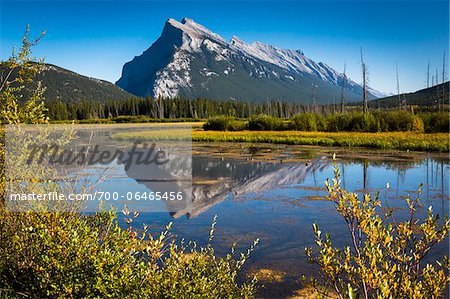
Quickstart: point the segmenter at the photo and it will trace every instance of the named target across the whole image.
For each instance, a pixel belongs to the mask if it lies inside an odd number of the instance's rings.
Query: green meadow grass
[[[192,140],[199,142],[243,142],[282,144],[301,145],[332,146],[353,147],[361,147],[381,149],[390,149],[420,151],[426,151],[449,152],[449,135],[445,133],[428,134],[408,132],[389,132],[375,133],[341,132],[334,133],[324,132],[279,131],[241,131],[237,132],[223,131],[194,131],[192,135]]]

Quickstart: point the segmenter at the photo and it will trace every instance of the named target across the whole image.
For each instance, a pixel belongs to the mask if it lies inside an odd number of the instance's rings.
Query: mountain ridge
[[[399,97],[402,104],[424,106],[437,106],[439,100],[441,104],[448,105],[450,83],[448,80],[447,82],[438,84],[427,88],[423,88],[412,92],[402,93],[399,95],[392,95],[385,97],[376,99],[368,103],[371,107],[390,108],[399,107]]]
[[[229,99],[259,101],[270,99],[299,102],[304,104],[310,102],[325,103],[338,100],[342,92],[342,85],[345,84],[348,101],[356,101],[362,99],[362,86],[322,62],[318,63],[305,56],[301,50],[284,49],[260,42],[247,43],[234,35],[229,42],[218,34],[188,18],[183,18],[182,22],[172,19],[166,21],[161,35],[147,50],[124,65],[121,78],[115,84],[125,90],[138,96],[167,97],[183,96],[188,97],[207,97],[219,99]],[[373,94],[369,92],[370,98],[376,98]]]
[[[48,63],[43,63],[41,71],[36,76],[31,84],[27,85],[22,92],[25,98],[30,96],[32,91],[37,85],[39,81],[45,89],[44,94],[46,101],[58,101],[67,102],[90,101],[120,100],[130,98],[135,98],[136,96],[125,91],[119,87],[108,81],[82,75],[70,70]],[[12,76],[13,78],[18,75],[13,72]],[[2,69],[0,68],[0,74]]]

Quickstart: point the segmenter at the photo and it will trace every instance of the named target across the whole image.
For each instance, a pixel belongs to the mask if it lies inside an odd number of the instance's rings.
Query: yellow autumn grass
[[[379,149],[390,149],[420,151],[448,152],[450,148],[449,135],[446,133],[433,133],[429,134],[412,132],[382,132],[374,133],[352,132],[316,132],[294,131],[206,131],[199,129],[201,122],[194,123],[164,123],[163,127],[168,128],[161,131],[142,131],[126,132],[112,135],[115,138],[124,140],[135,138],[151,140],[188,140],[192,137],[192,142],[240,142],[263,143],[298,145],[332,146],[349,147],[359,147]],[[187,135],[184,126],[188,126],[192,127],[192,136]],[[123,124],[119,126],[127,126],[130,124]]]
[[[415,150],[413,151],[428,151],[449,152],[449,135],[446,133],[437,133],[429,134],[409,132],[387,132],[371,133],[349,132],[314,132],[292,131],[240,131],[236,132],[226,131],[203,131],[197,130],[192,133],[192,140],[204,142],[244,142],[285,144],[300,145],[332,146],[355,147],[362,147],[382,149]]]

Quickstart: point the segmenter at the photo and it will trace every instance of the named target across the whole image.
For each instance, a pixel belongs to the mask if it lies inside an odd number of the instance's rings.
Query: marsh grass
[[[445,133],[433,133],[429,134],[410,132],[380,132],[374,133],[352,132],[314,132],[292,131],[203,131],[194,129],[191,137],[193,142],[234,142],[265,143],[295,145],[329,146],[348,147],[359,147],[389,150],[405,150],[416,151],[445,152],[449,152],[449,136]],[[175,128],[172,130],[168,130],[162,133],[147,131],[129,132],[112,135],[114,138],[122,140],[132,139],[153,140],[187,140],[185,136]]]
[[[194,131],[192,135],[192,140],[199,142],[242,142],[267,143],[297,145],[332,146],[351,147],[362,147],[380,149],[389,149],[419,151],[449,152],[449,138],[447,133],[440,133],[428,134],[409,132],[385,132],[371,133],[349,132],[312,132],[290,131],[245,131],[233,132],[211,131]]]
[[[138,139],[148,141],[190,141],[191,137],[189,133],[186,129],[178,129],[174,129],[166,130],[167,129],[161,130],[153,130],[133,132],[118,133],[111,135],[111,138],[118,140],[136,140]]]

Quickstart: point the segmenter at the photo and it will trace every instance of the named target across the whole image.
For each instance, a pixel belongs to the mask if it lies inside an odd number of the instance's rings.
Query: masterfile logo
[[[7,208],[11,211],[49,211],[68,210],[95,211],[107,204],[119,209],[126,205],[133,205],[142,212],[166,211],[175,212],[185,208],[190,203],[192,194],[192,175],[191,126],[183,124],[176,128],[151,124],[139,126],[123,127],[112,125],[11,125],[6,127],[5,132],[6,165],[5,172],[7,180],[6,193]]]

